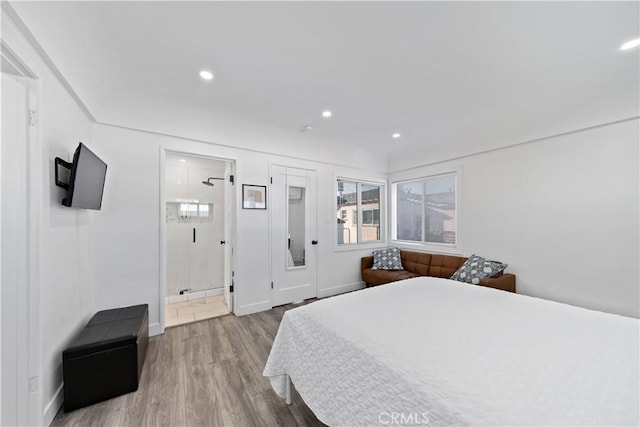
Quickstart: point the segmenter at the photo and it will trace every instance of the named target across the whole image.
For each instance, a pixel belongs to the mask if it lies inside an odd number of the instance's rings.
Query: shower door
[[[223,176],[224,169],[206,167],[202,165],[206,160],[180,155],[168,154],[166,170],[166,230],[167,244],[166,248],[167,260],[166,266],[167,296],[175,296],[185,292],[199,292],[217,289],[221,292],[224,284],[224,246],[220,244],[224,239],[224,218],[225,214],[224,181],[216,180],[213,186],[202,184],[210,177]],[[186,160],[185,164],[178,163],[180,158]],[[213,164],[221,163],[211,160],[207,160]]]
[[[273,165],[272,170],[271,201],[270,213],[272,230],[272,249],[271,253],[272,269],[272,306],[276,306],[299,301],[317,296],[317,260],[316,247],[317,243],[316,180],[316,172],[312,171]]]
[[[189,184],[189,195],[191,202],[197,204],[197,213],[191,212],[188,234],[188,247],[189,283],[192,291],[198,291],[223,288],[224,283],[224,248],[219,244],[224,238],[224,180],[215,180],[214,186],[204,185],[208,177],[215,177],[222,176],[218,170],[201,167],[190,167],[188,180]]]

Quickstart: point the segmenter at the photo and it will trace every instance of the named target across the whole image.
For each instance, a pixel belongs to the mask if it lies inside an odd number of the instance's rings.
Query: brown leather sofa
[[[405,270],[372,270],[373,262],[373,256],[363,257],[361,261],[361,276],[363,281],[369,286],[375,286],[395,281],[421,276],[430,276],[444,278],[450,278],[463,264],[468,258],[449,255],[434,254],[401,250],[401,256],[402,264]],[[516,293],[516,280],[515,275],[508,273],[504,273],[494,278],[481,279],[479,285]]]

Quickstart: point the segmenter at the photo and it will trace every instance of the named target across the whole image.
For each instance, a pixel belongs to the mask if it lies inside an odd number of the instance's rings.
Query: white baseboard
[[[149,336],[153,336],[160,335],[164,333],[164,330],[161,329],[160,324],[161,323],[154,323],[149,325]]]
[[[51,424],[61,407],[63,403],[63,384],[60,384],[53,397],[47,404],[44,409],[43,414],[43,425],[48,426]]]
[[[210,289],[206,290],[186,293],[181,295],[177,295],[171,296],[165,298],[165,303],[169,304],[181,302],[212,296],[218,296],[224,294],[224,288],[222,287],[220,288]]]
[[[217,289],[212,289],[205,291],[205,297],[216,296],[224,295],[224,288],[215,288]]]
[[[358,290],[364,288],[365,286],[364,282],[356,282],[328,288],[319,289],[318,294],[318,298],[323,298],[347,292]]]
[[[328,288],[320,289],[318,292],[318,298],[323,298],[344,293],[361,289],[365,287],[365,282],[355,282]],[[236,307],[234,310],[234,314],[238,316],[242,316],[272,309],[271,302],[270,300],[260,302]]]
[[[242,306],[234,307],[234,314],[237,316],[241,316],[255,313],[268,310],[272,308],[270,299],[266,301],[263,301],[258,303],[250,304]]]

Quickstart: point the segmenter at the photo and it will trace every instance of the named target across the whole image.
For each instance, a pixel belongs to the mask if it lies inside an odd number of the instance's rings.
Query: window
[[[378,209],[363,209],[363,225],[375,225],[380,223],[380,210]]]
[[[377,184],[337,179],[337,240],[339,245],[345,245],[378,242],[382,240],[381,223],[381,197],[383,193],[381,184]]]
[[[212,204],[201,204],[196,201],[192,202],[188,201],[186,202],[179,202],[179,216],[184,218],[191,217],[209,217],[212,211]]]
[[[198,215],[201,217],[208,217],[209,215],[209,205],[207,204],[199,204],[198,209]]]
[[[456,174],[451,173],[425,178],[417,181],[403,182],[393,184],[395,197],[394,239],[405,241],[457,245]]]
[[[198,208],[198,204],[196,203],[180,203],[180,216],[184,217],[188,217],[197,216]]]

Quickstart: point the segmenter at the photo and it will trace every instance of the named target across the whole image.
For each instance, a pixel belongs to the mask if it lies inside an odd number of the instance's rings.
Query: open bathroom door
[[[224,240],[220,243],[224,245],[224,295],[227,306],[230,312],[233,312],[233,293],[232,291],[234,283],[233,262],[233,210],[235,209],[234,200],[234,189],[232,163],[227,162],[225,170],[224,193]]]

